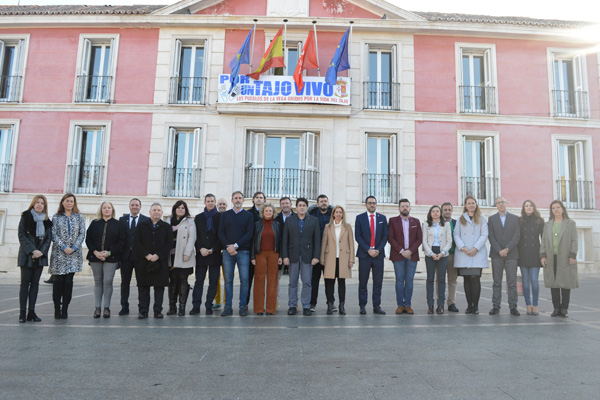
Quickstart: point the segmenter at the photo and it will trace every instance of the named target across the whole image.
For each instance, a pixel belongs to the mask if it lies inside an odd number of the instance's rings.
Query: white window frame
[[[304,43],[300,40],[301,41],[290,40],[286,40],[285,44],[284,53],[284,62],[285,66],[284,69],[283,76],[293,76],[297,64],[294,65],[292,69],[290,69],[289,60],[289,48],[297,49],[298,59],[299,60],[302,52]],[[302,76],[306,76],[306,70],[302,70]],[[275,76],[275,68],[273,68],[271,74]]]
[[[75,79],[73,94],[73,103],[82,104],[105,104],[114,101],[115,97],[116,75],[120,34],[80,34],[79,40],[77,61]],[[84,99],[79,102],[78,95],[78,77],[87,73],[89,76],[89,61],[91,46],[97,45],[101,43],[105,44],[110,43],[111,48],[110,55],[111,59],[109,64],[110,72],[107,76],[111,76],[111,83],[110,92],[108,98],[103,101],[87,101]]]
[[[12,165],[9,178],[8,188],[8,192],[12,192],[13,190],[15,167],[16,158],[17,152],[17,145],[18,141],[20,120],[12,119],[0,119],[0,127],[3,129],[10,129],[12,134],[11,135],[11,147],[9,151],[8,163]],[[6,149],[0,149],[0,151],[4,151]]]
[[[391,41],[381,41],[379,40],[375,42],[367,41],[362,41],[361,46],[364,52],[363,57],[363,83],[361,92],[363,98],[361,104],[365,104],[366,91],[364,90],[365,82],[380,82],[381,67],[380,54],[378,56],[378,68],[376,80],[370,80],[370,64],[369,60],[371,50],[383,51],[391,53],[391,83],[394,84],[400,84],[400,90],[402,90],[402,85],[400,77],[402,77],[402,61],[401,59],[403,50],[401,42]],[[400,92],[398,99],[394,98],[395,92],[393,85],[391,89],[392,99],[392,104],[389,108],[393,110],[401,108],[402,102],[402,93]],[[379,106],[372,109],[379,110],[385,110],[385,108]]]
[[[174,168],[173,160],[174,154],[174,145],[173,136],[177,131],[194,132],[194,150],[193,155],[195,158],[192,163],[192,168],[197,168],[203,172],[205,168],[205,160],[206,136],[207,124],[182,123],[176,122],[167,122],[164,127],[164,132],[163,149],[167,149],[163,153],[161,181],[161,191],[166,178],[164,172],[166,168]],[[199,186],[201,194],[204,181],[204,176],[201,172]]]
[[[363,132],[363,174],[368,174],[368,141],[370,138],[379,139],[388,139],[390,148],[390,157],[388,161],[390,166],[389,176],[398,175],[400,176],[399,188],[398,189],[401,195],[403,192],[402,181],[402,177],[399,171],[401,163],[400,160],[399,142],[402,136],[400,132],[394,131],[389,132],[378,130],[371,130]],[[384,201],[382,196],[378,193],[373,194],[381,204],[390,204]],[[378,155],[377,156],[379,161],[380,159],[381,149],[379,145],[377,148]],[[361,176],[360,189],[363,196],[363,181]],[[378,170],[377,174],[383,174],[380,170],[380,163],[378,163]]]
[[[560,142],[565,142],[571,144],[582,143],[583,167],[583,181],[592,181],[591,198],[592,203],[595,207],[595,190],[594,167],[593,158],[594,160],[592,136],[588,135],[576,135],[554,134],[551,136],[552,142],[552,174],[553,198],[559,198],[559,194],[556,187],[556,183],[559,178],[559,167],[558,150]]]
[[[4,239],[6,226],[6,222],[8,210],[7,208],[1,208],[0,211],[0,245],[4,245]]]
[[[107,189],[106,182],[107,184],[109,154],[111,133],[111,126],[112,122],[109,120],[71,120],[70,125],[67,156],[67,161],[65,170],[64,189],[65,193],[69,187],[69,173],[68,166],[73,164],[74,154],[77,136],[79,129],[88,129],[92,128],[96,129],[100,128],[103,129],[102,148],[102,165],[105,168],[101,184],[101,191],[104,195]],[[77,194],[79,195],[96,196],[95,194]]]
[[[494,159],[492,168],[484,168],[486,169],[484,178],[496,178],[498,181],[497,193],[499,196],[502,192],[501,185],[501,168],[499,131],[474,131],[458,130],[457,135],[458,163],[458,195],[457,204],[462,204],[463,200],[462,195],[462,177],[465,176],[465,163],[464,165],[465,150],[464,146],[466,140],[475,139],[488,140],[493,146],[492,152]],[[489,159],[486,153],[486,162],[489,163]]]
[[[581,49],[557,48],[547,48],[548,72],[549,94],[550,115],[555,118],[590,118],[590,104],[587,68],[587,61],[585,52]],[[573,62],[573,75],[574,91],[586,91],[585,101],[588,106],[588,110],[584,110],[582,104],[576,103],[576,113],[569,115],[557,115],[553,100],[553,90],[558,90],[555,85],[554,62],[556,58],[563,59],[571,59]],[[587,117],[583,114],[587,112]]]
[[[464,53],[470,54],[475,53],[484,57],[485,85],[495,88],[494,93],[495,110],[494,115],[500,113],[498,99],[497,69],[496,56],[496,45],[489,43],[477,43],[455,42],[455,49],[456,86],[456,112],[461,114],[461,100],[460,87],[463,83],[462,72],[462,59]],[[491,114],[490,110],[486,110],[484,114]]]
[[[4,56],[4,47],[8,45],[11,46],[16,45],[18,48],[18,52],[15,64],[17,73],[16,75],[21,77],[18,87],[12,89],[13,94],[15,90],[18,96],[11,96],[4,102],[13,103],[21,103],[23,99],[23,92],[27,62],[28,50],[30,37],[29,33],[25,35],[21,34],[2,34],[0,37],[0,68],[3,64]],[[0,75],[5,73],[4,71],[0,71]]]
[[[179,77],[180,64],[181,60],[181,51],[182,47],[187,47],[191,46],[204,48],[204,63],[202,75],[205,79],[204,99],[204,105],[208,105],[208,91],[210,65],[209,64],[209,54],[208,50],[210,45],[210,37],[200,36],[196,36],[176,35],[171,38],[172,43],[171,48],[171,58],[169,81],[173,78]],[[188,105],[199,106],[203,104],[189,103],[178,102],[176,98],[177,94],[176,92],[172,93],[171,86],[169,82],[169,103],[173,105]]]

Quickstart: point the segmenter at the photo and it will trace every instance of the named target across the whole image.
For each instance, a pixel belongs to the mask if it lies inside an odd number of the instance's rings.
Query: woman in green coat
[[[578,247],[577,229],[575,221],[569,218],[566,208],[560,200],[554,200],[550,206],[550,219],[545,223],[540,250],[541,263],[544,268],[544,280],[546,288],[551,288],[551,292],[554,311],[550,316],[554,317],[567,317],[570,298],[570,290],[578,287],[578,276],[576,259]]]

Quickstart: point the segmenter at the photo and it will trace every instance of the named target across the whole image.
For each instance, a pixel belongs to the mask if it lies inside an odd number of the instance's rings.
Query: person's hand
[[[64,253],[68,255],[72,254],[74,251],[71,247],[67,247],[64,249]]]
[[[409,259],[411,258],[412,254],[413,253],[409,250],[405,250],[401,252],[401,254],[404,258]]]
[[[379,255],[379,251],[375,249],[370,249],[369,248],[368,253],[371,257],[375,258]]]
[[[155,262],[159,260],[159,256],[155,254],[151,255],[150,261],[153,262]]]
[[[461,251],[467,255],[469,255],[469,253],[470,249],[469,249],[465,246],[459,251]]]
[[[152,255],[150,254],[148,254],[145,256],[146,260],[151,261]]]
[[[572,258],[569,258],[570,265],[574,265],[576,263],[576,259]]]
[[[543,267],[546,267],[547,265],[547,261],[546,257],[542,257],[540,260]]]
[[[477,254],[478,250],[477,248],[474,248],[470,249],[467,253],[468,256],[473,257]]]
[[[226,249],[228,253],[232,256],[236,255],[237,253],[236,249],[234,244],[229,244],[231,245],[227,245]]]
[[[183,257],[183,261],[186,262],[190,260],[190,256],[184,255]]]
[[[437,261],[441,259],[442,257],[442,255],[440,254],[433,254],[432,259],[433,257],[433,260]]]
[[[250,262],[253,264],[251,265],[256,265],[256,260],[255,259],[251,259]]]
[[[43,253],[42,252],[38,250],[34,250],[32,254],[32,258],[35,259],[39,258],[39,257],[43,256]]]
[[[278,265],[282,265],[283,261],[282,258],[278,258]]]
[[[509,251],[510,250],[506,248],[504,249],[500,251],[499,250],[499,255],[504,258],[505,257],[508,255]]]
[[[289,257],[288,259],[287,257],[283,259],[283,261],[284,265],[289,266],[290,264],[290,262]]]
[[[201,255],[204,257],[208,256],[210,254],[208,250],[208,249],[205,248],[201,248],[200,251]]]
[[[354,263],[355,262],[351,261],[348,263],[348,268],[351,269],[353,267]]]
[[[317,258],[313,258],[311,261],[311,265],[313,265],[313,266],[319,263],[319,259]]]

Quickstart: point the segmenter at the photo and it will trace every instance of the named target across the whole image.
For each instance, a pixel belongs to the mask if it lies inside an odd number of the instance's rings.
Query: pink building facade
[[[144,207],[155,201],[162,202],[167,216],[174,201],[184,197],[195,214],[200,211],[205,193],[227,198],[233,190],[243,190],[249,200],[254,190],[264,191],[269,198],[328,195],[331,203],[345,205],[350,223],[364,208],[364,197],[376,195],[380,212],[395,216],[399,198],[411,199],[414,215],[423,220],[430,205],[451,201],[458,216],[465,195],[475,194],[486,215],[492,215],[495,196],[506,197],[511,212],[519,213],[523,200],[533,199],[546,217],[548,204],[557,197],[565,202],[580,231],[580,269],[599,270],[600,264],[600,165],[600,61],[597,41],[585,33],[597,27],[587,23],[411,12],[381,1],[303,0],[217,1],[197,0],[161,6],[0,6],[0,47],[0,270],[16,271],[17,229],[20,215],[35,193],[47,194],[52,214],[63,192],[74,192],[89,222],[104,199],[114,203],[118,214],[127,212],[128,199],[138,196]],[[350,69],[338,75],[347,81],[336,96],[349,98],[348,103],[231,101],[220,76],[231,73],[229,64],[257,19],[251,62],[255,70],[270,42],[286,19],[286,68],[265,73],[260,80],[290,80],[307,36],[316,21],[320,70],[304,72],[319,87],[343,33],[352,25],[349,47]],[[249,73],[250,66],[242,65],[241,74]]]

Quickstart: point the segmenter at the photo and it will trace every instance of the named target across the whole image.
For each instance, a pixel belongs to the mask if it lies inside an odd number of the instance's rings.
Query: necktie
[[[373,248],[375,247],[375,228],[374,215],[370,215],[370,230],[371,236],[370,247]]]
[[[136,222],[137,216],[133,216],[132,219],[130,228],[132,231],[135,230],[136,226]]]

